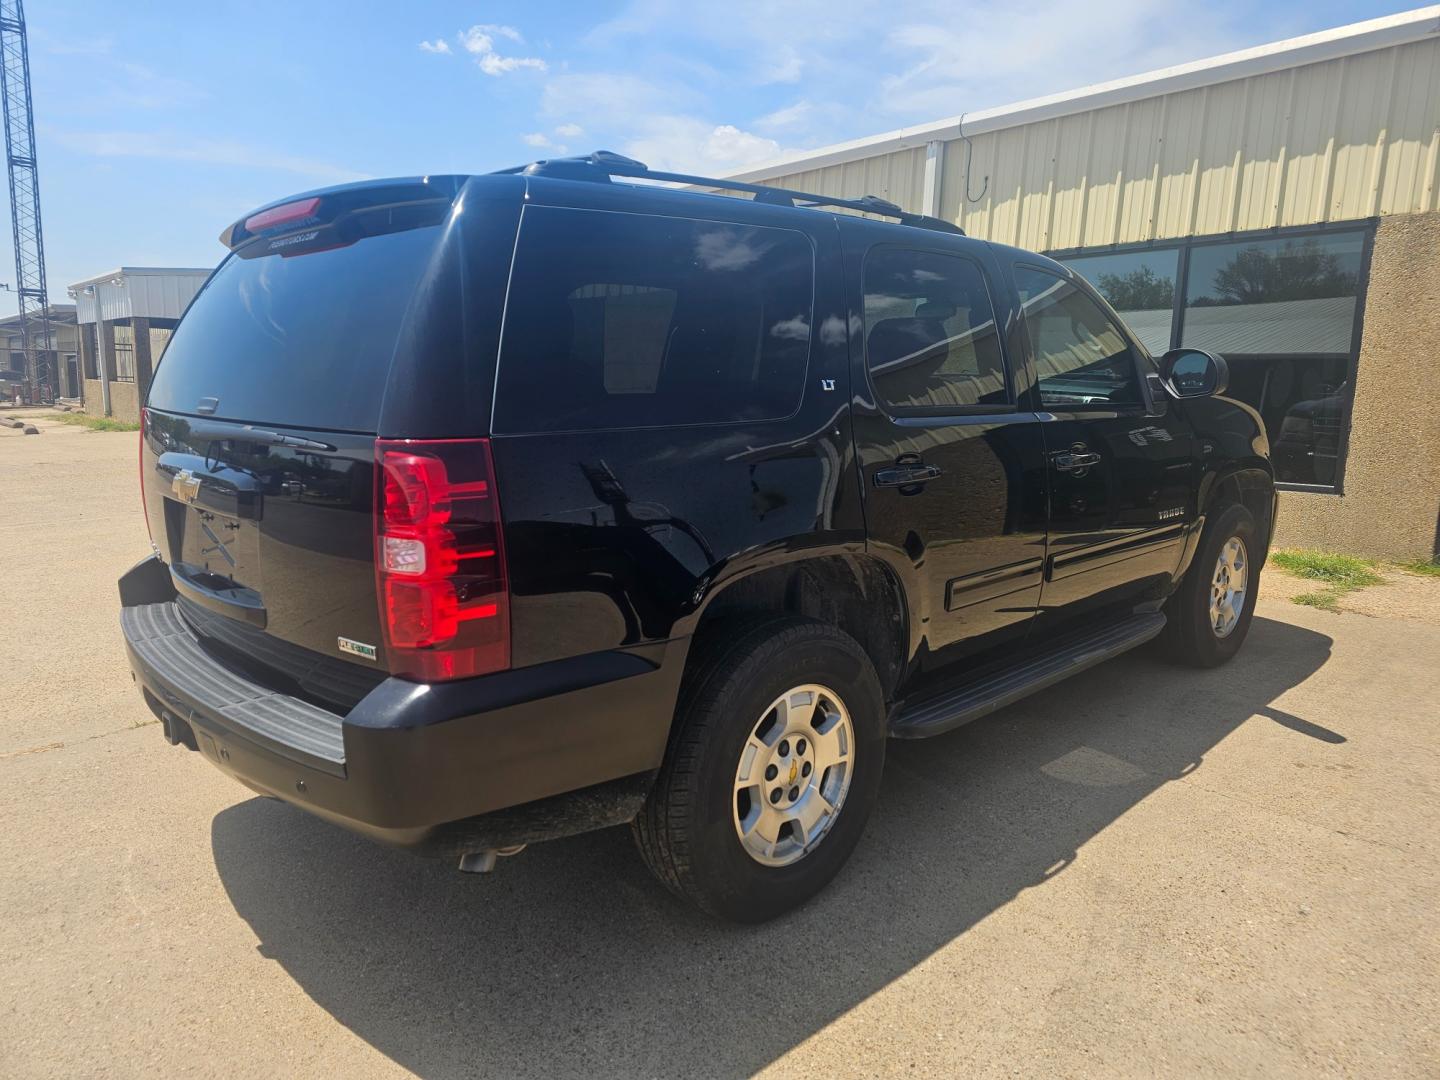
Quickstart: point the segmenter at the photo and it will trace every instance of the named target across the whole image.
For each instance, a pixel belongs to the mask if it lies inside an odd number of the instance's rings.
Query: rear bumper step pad
[[[122,608],[121,623],[127,642],[157,681],[178,698],[188,699],[225,720],[237,730],[283,753],[294,752],[335,765],[344,765],[345,757],[341,717],[297,698],[268,689],[207,653],[178,613],[174,602]]]

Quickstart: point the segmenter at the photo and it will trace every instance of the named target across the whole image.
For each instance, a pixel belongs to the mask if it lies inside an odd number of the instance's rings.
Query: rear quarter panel
[[[708,597],[732,581],[759,569],[812,555],[864,551],[864,526],[849,432],[846,313],[838,272],[838,242],[830,217],[719,199],[713,208],[704,200],[659,191],[648,204],[651,213],[803,230],[815,246],[816,288],[810,353],[798,410],[788,418],[774,421],[539,434],[498,434],[492,439],[512,590],[512,657],[516,667],[607,649],[641,648],[688,634]],[[564,205],[637,212],[636,202],[596,184],[556,184]]]

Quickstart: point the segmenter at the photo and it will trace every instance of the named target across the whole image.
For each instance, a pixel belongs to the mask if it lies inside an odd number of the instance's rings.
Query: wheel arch
[[[693,617],[691,649],[733,620],[768,615],[802,615],[836,627],[855,639],[873,663],[887,702],[892,700],[906,667],[906,648],[908,640],[908,612],[901,583],[883,562],[868,555],[848,553],[811,556],[757,569],[731,578],[711,593]]]
[[[1255,464],[1239,464],[1232,468],[1213,475],[1201,491],[1201,512],[1207,517],[1237,503],[1245,506],[1255,519],[1267,552],[1274,525],[1276,497],[1273,476],[1269,469]]]

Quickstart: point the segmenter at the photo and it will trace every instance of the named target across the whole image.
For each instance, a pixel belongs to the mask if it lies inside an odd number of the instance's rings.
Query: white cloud
[[[994,106],[1201,57],[1296,31],[1284,12],[1256,14],[1236,0],[1218,0],[1200,26],[1190,18],[1186,0],[1098,0],[1088,7],[1069,0],[1036,0],[1019,11],[1006,0],[972,0],[958,10],[952,0],[905,0],[877,24],[872,0],[732,0],[720,6],[668,0],[627,0],[612,17],[583,36],[575,55],[545,78],[536,127],[572,141],[583,127],[589,145],[608,146],[655,166],[700,172],[737,171],[794,150]],[[737,111],[762,88],[804,80],[803,96],[759,92],[772,109],[760,116]]]
[[[756,73],[760,83],[793,83],[799,81],[803,73],[805,64],[801,56],[792,46],[780,44],[769,54],[762,57]]]
[[[130,157],[183,161],[210,165],[268,170],[292,173],[325,183],[340,183],[368,179],[365,174],[313,159],[290,155],[227,139],[190,139],[178,134],[114,131],[85,132],[75,131],[58,131],[51,136],[70,149],[103,158]]]
[[[505,38],[516,43],[522,43],[523,39],[518,30],[510,26],[490,24],[476,24],[463,32],[457,37],[463,49],[472,55],[475,62],[485,74],[496,77],[522,69],[528,69],[543,72],[548,70],[547,62],[537,57],[502,56],[495,47],[496,38]]]
[[[896,23],[885,38],[886,51],[904,64],[880,80],[880,99],[887,110],[927,119],[1079,87],[1221,52],[1240,46],[1231,21],[1221,12],[1206,20],[1189,19],[1190,7],[1180,0],[1105,0],[1102,18],[1093,7],[1056,0],[1040,0],[1023,9],[993,0],[970,7],[961,26],[948,11],[933,9]],[[1173,32],[1179,24],[1187,27],[1184,35]]]
[[[452,51],[449,43],[442,38],[438,38],[433,41],[422,41],[418,44],[420,50],[428,53],[444,55],[451,55]]]
[[[461,35],[463,39],[473,39],[477,36],[504,37],[517,43],[522,43],[524,39],[520,32],[515,28],[507,25],[495,24],[477,24]]]
[[[498,76],[521,69],[530,69],[542,72],[548,70],[548,66],[544,60],[537,58],[504,57],[491,53],[477,57],[476,62],[483,72],[492,76]]]
[[[778,156],[784,150],[777,141],[727,123],[717,123],[700,115],[708,101],[693,89],[681,84],[658,84],[626,72],[565,73],[548,79],[542,92],[541,113],[555,122],[557,135],[576,127],[606,133],[615,140],[610,147],[659,169],[713,173],[732,171]]]
[[[1294,4],[1257,8],[1240,0],[1217,0],[1198,21],[1188,0],[1099,0],[1087,5],[1068,0],[1036,0],[1017,9],[1009,0],[911,0],[886,7],[884,20],[876,20],[873,0],[730,0],[722,5],[696,5],[688,0],[629,0],[582,40],[594,55],[625,56],[625,71],[642,71],[654,82],[681,87],[703,103],[654,105],[663,112],[705,115],[808,147],[1078,87],[1318,28],[1309,14],[1300,26]],[[808,109],[789,104],[747,125],[721,108],[746,97],[736,89],[803,83]],[[611,122],[594,123],[596,130],[613,130]]]
[[[814,106],[807,100],[800,100],[788,106],[783,107],[761,117],[755,121],[755,126],[763,130],[776,131],[798,128],[809,119],[814,111]]]
[[[554,130],[556,135],[567,138],[575,138],[584,134],[584,130],[580,125],[573,123],[566,123],[557,126]]]
[[[652,168],[706,174],[725,174],[779,156],[784,150],[778,142],[727,124],[715,125],[690,116],[660,115],[646,118],[640,122],[637,134],[623,142],[622,149],[625,154],[643,161]]]
[[[563,156],[569,152],[568,146],[555,142],[543,132],[522,133],[521,140],[530,147],[551,151],[555,156]]]

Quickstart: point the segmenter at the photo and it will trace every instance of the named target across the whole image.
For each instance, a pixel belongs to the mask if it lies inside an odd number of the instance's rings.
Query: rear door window
[[[867,256],[864,271],[864,305],[867,359],[872,383],[882,402],[895,411],[932,414],[1009,405],[1009,396],[992,301],[980,265],[965,257],[881,246]]]
[[[391,362],[407,308],[437,246],[440,229],[431,223],[415,228],[383,211],[364,215],[356,239],[342,246],[287,255],[258,243],[231,254],[199,294],[176,329],[152,382],[147,404],[162,410],[279,425],[367,433],[376,432]]]
[[[810,348],[814,284],[814,252],[806,235],[791,230],[655,216],[531,206],[525,210],[508,296],[496,394],[495,429],[505,434],[775,420],[791,415],[799,405]]]

